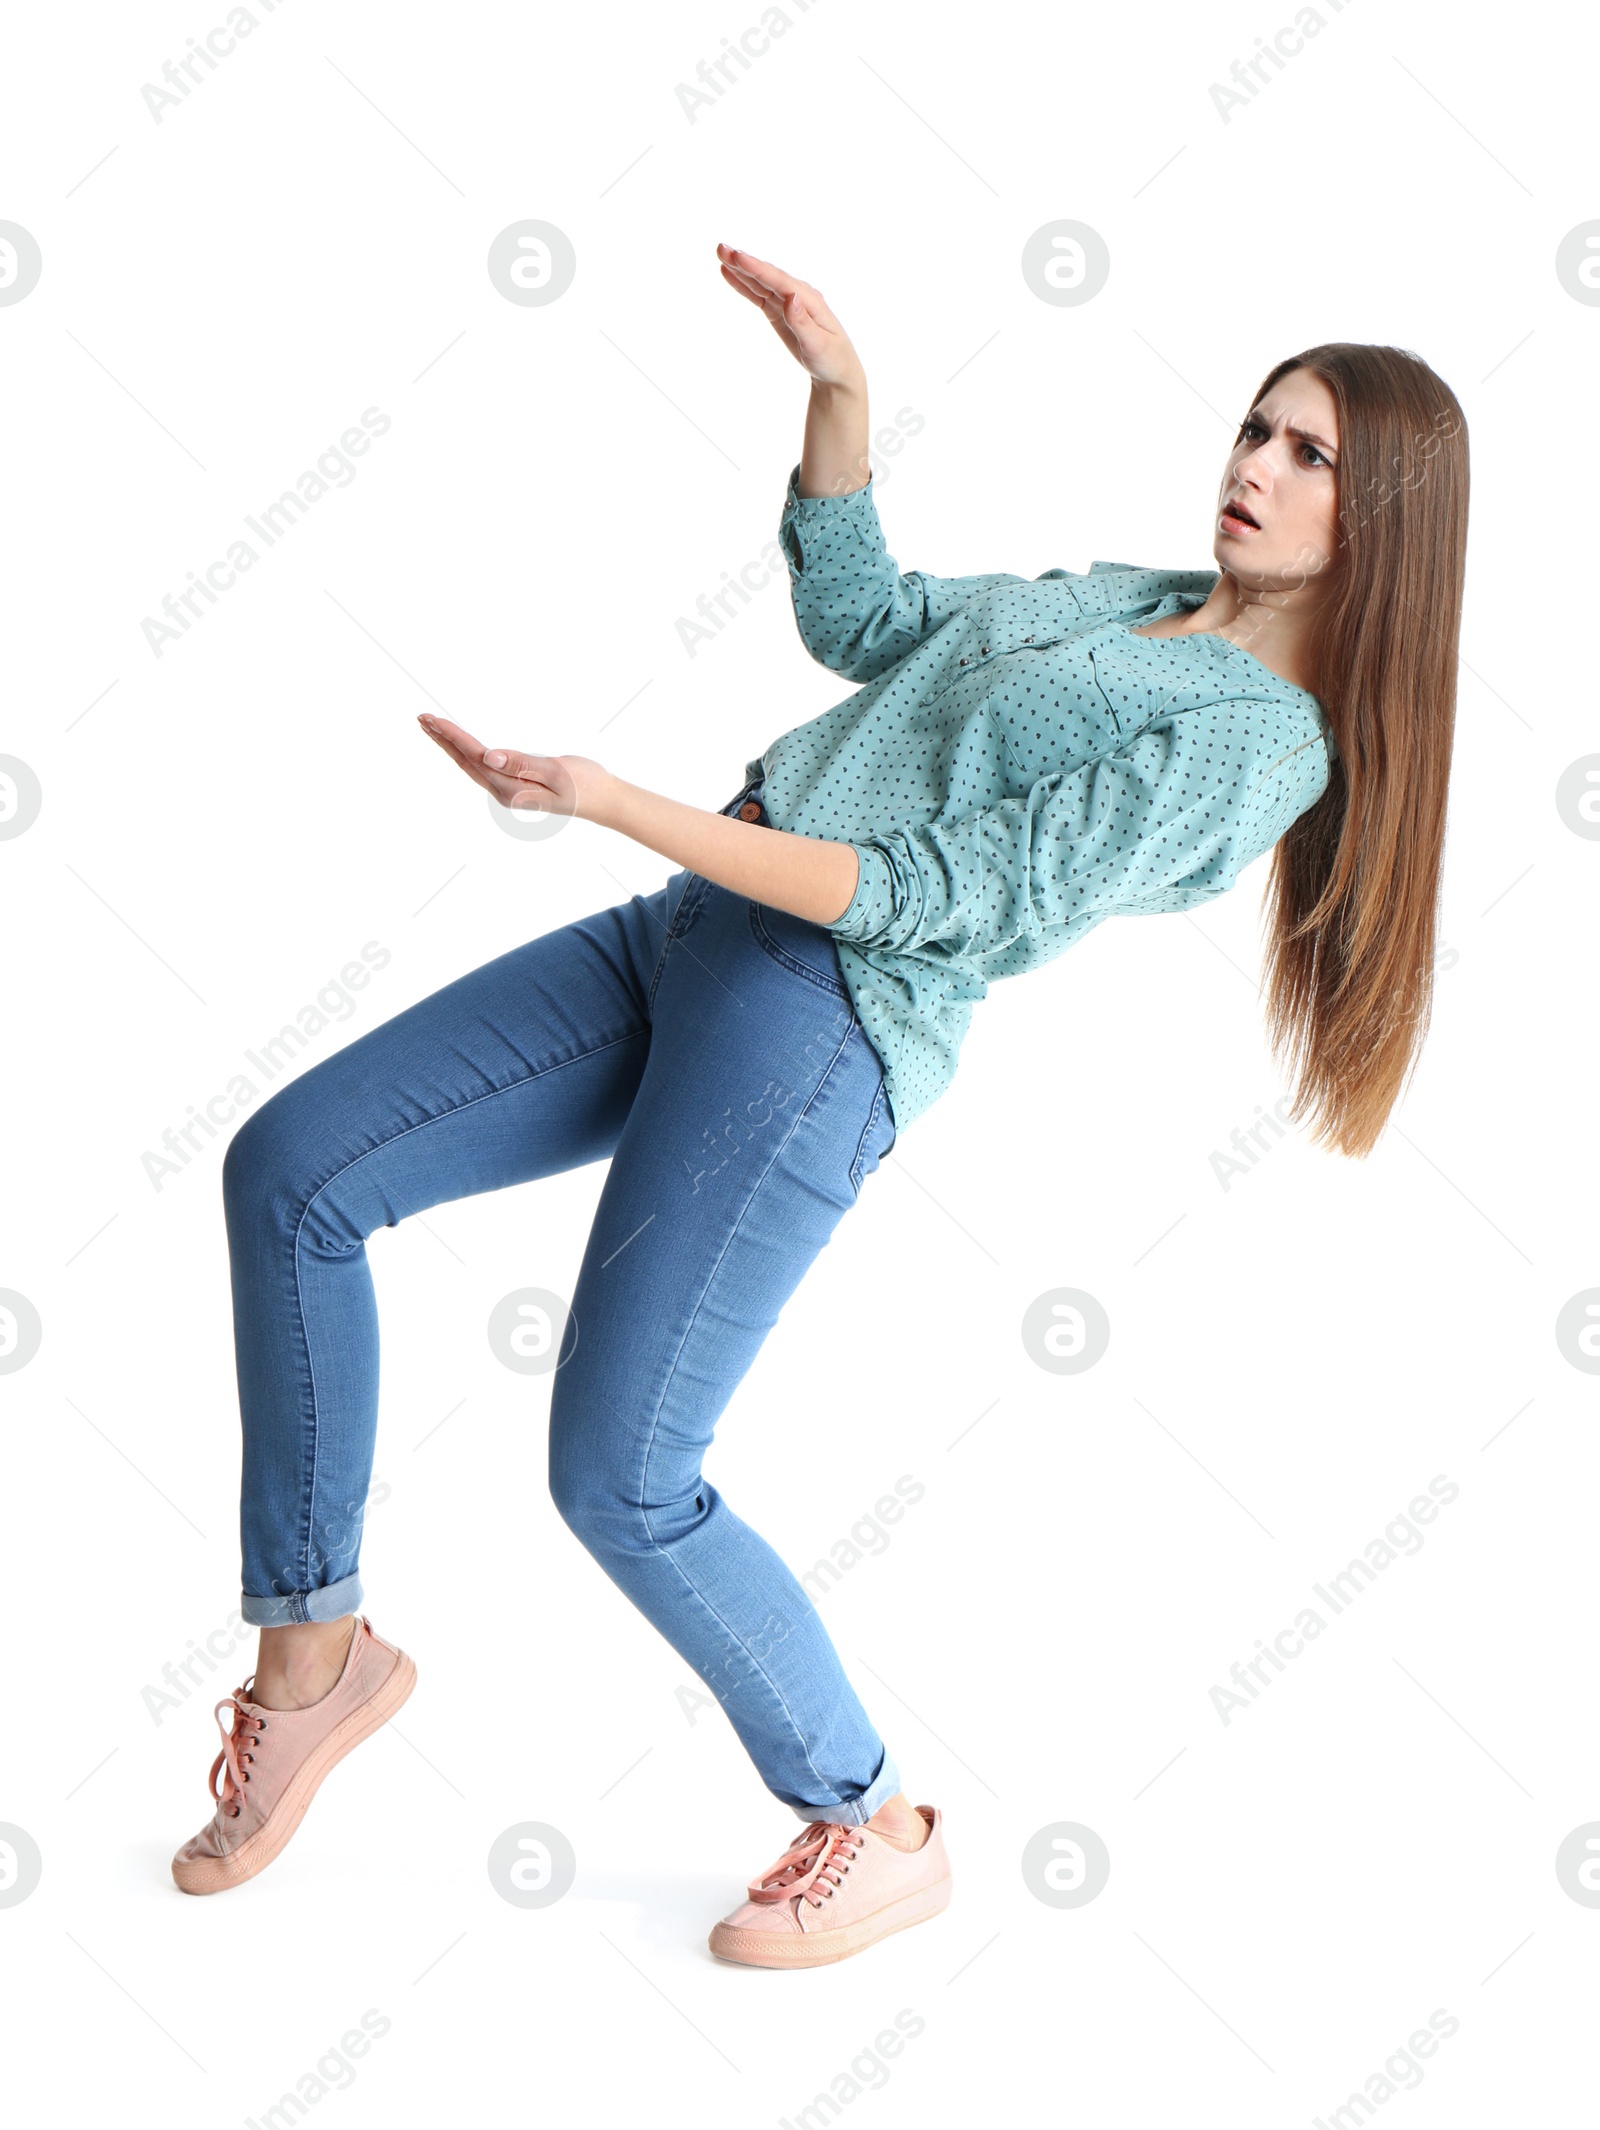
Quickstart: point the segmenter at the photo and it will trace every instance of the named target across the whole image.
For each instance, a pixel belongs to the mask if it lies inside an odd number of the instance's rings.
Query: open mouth
[[[1220,525],[1229,532],[1242,533],[1261,529],[1244,505],[1231,501],[1222,511]]]

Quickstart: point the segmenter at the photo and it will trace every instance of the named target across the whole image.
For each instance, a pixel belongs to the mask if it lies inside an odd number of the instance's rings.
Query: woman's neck
[[[1200,608],[1179,611],[1134,632],[1159,638],[1199,633],[1214,634],[1246,651],[1288,683],[1315,693],[1309,650],[1314,613],[1291,592],[1247,595],[1230,574],[1224,571]]]

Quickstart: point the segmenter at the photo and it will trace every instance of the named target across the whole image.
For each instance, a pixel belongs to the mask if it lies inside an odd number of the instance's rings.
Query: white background
[[[1556,245],[1593,215],[1593,31],[1409,8],[1351,4],[1224,124],[1210,87],[1294,19],[1289,5],[928,11],[820,0],[690,122],[676,88],[760,19],[757,4],[583,11],[284,3],[156,124],[140,91],[226,15],[201,4],[32,10],[7,32],[1,209],[40,243],[39,287],[3,310],[7,751],[42,781],[39,821],[0,850],[9,997],[7,1212],[0,1280],[39,1309],[43,1346],[0,1386],[5,1483],[3,1819],[39,1843],[40,1888],[0,1916],[6,2078],[19,2122],[258,2123],[370,2008],[390,2027],[316,2116],[383,2125],[476,2115],[732,2126],[793,2120],[904,2009],[926,2023],[852,2119],[1266,2125],[1324,2120],[1438,2009],[1460,2024],[1391,2109],[1413,2124],[1576,2120],[1600,1919],[1557,1884],[1557,1845],[1600,1813],[1594,1685],[1596,1382],[1557,1349],[1556,1313],[1600,1274],[1584,1181],[1597,851],[1556,813],[1558,775],[1594,747],[1592,410],[1599,317],[1558,283]],[[167,1859],[204,1818],[214,1702],[251,1668],[248,1638],[158,1721],[144,1692],[195,1643],[236,1639],[238,1432],[217,1140],[156,1189],[141,1162],[370,939],[393,957],[306,1063],[518,941],[662,881],[667,863],[585,823],[543,845],[513,841],[413,723],[432,703],[493,742],[594,755],[638,783],[717,808],[764,744],[849,691],[805,656],[780,574],[691,658],[677,624],[772,541],[806,406],[804,377],[716,268],[726,238],[820,286],[864,356],[877,429],[908,405],[926,427],[878,471],[880,515],[904,569],[1209,568],[1210,508],[1236,420],[1281,355],[1329,337],[1413,347],[1454,387],[1471,425],[1473,512],[1436,1013],[1414,1082],[1364,1163],[1282,1139],[1224,1190],[1212,1158],[1283,1096],[1257,999],[1265,859],[1205,914],[1116,923],[979,1008],[954,1088],[902,1138],[795,1297],[726,1415],[708,1469],[738,1510],[804,1570],[907,1472],[927,1494],[820,1604],[914,1797],[944,1808],[957,1883],[948,1914],[836,1968],[783,1977],[713,1963],[705,1932],[794,1833],[716,1709],[684,1710],[688,1671],[566,1532],[543,1489],[548,1384],[498,1365],[484,1324],[513,1286],[571,1291],[603,1169],[452,1206],[374,1239],[386,1383],[362,1571],[373,1623],[418,1660],[410,1706],[334,1774],[284,1857],[224,1899],[181,1898]],[[1209,1694],[1441,1473],[1460,1497],[1249,1709],[1224,1726]],[[393,424],[336,488],[158,659],[140,627],[373,405]],[[1023,1310],[1058,1285],[1088,1288],[1110,1314],[1110,1350],[1086,1376],[1046,1375],[1022,1349]],[[484,1868],[494,1836],[523,1819],[558,1825],[579,1856],[573,1891],[538,1912],[501,1901]],[[1090,305],[1041,304],[1018,269],[1027,237],[1060,216],[1100,230],[1113,271]],[[571,237],[577,278],[548,308],[508,304],[485,272],[491,239],[531,216]],[[1023,1883],[1023,1845],[1060,1820],[1095,1828],[1112,1859],[1098,1899],[1059,1910]]]

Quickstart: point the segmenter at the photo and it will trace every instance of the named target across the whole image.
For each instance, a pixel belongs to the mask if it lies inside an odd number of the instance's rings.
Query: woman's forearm
[[[584,814],[678,864],[740,895],[825,926],[843,915],[855,895],[859,860],[849,843],[801,836],[677,802],[609,775],[602,792]]]
[[[846,495],[865,486],[871,473],[868,452],[868,395],[865,374],[861,372],[847,384],[811,384],[797,494],[803,498]]]

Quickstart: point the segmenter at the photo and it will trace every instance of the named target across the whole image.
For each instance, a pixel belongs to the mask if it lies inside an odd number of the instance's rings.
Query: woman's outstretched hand
[[[859,880],[857,854],[849,844],[782,833],[767,827],[687,805],[632,785],[582,756],[541,757],[503,749],[489,749],[443,716],[421,715],[418,722],[468,776],[510,809],[575,815],[615,831],[736,894],[826,924],[847,910]]]
[[[600,817],[601,800],[613,779],[598,762],[574,755],[547,757],[506,749],[487,749],[478,740],[446,718],[424,714],[417,720],[424,730],[464,772],[510,810],[546,812],[594,820]]]
[[[787,349],[817,385],[865,387],[864,369],[856,350],[819,291],[773,264],[719,242],[717,251],[724,281],[763,311]]]

